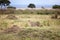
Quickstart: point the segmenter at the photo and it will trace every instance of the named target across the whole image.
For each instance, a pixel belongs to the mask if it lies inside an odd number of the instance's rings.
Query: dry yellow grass
[[[51,19],[51,15],[35,15],[29,14],[31,15],[26,14],[22,14],[20,15],[14,15],[18,18],[16,20],[12,20],[5,18],[9,15],[0,15],[0,23],[4,21],[5,22],[7,22],[8,26],[17,25],[20,27],[27,27],[25,26],[31,27],[29,23],[29,21],[36,22],[40,22],[41,25],[45,26],[46,24],[46,27],[49,23],[50,26],[60,26],[60,22],[59,19]],[[12,15],[13,15],[13,14],[12,13]],[[3,25],[3,24],[2,23],[2,25]]]
[[[20,27],[19,33],[18,31],[17,34],[13,33],[11,33],[7,32],[7,34],[3,33],[1,33],[2,30],[0,30],[0,36],[0,40],[60,40],[60,19],[51,19],[51,15],[35,15],[29,14],[31,15],[26,14],[16,15],[18,14],[14,15],[18,18],[16,19],[9,19],[7,18],[8,14],[6,15],[0,15],[0,28],[6,29],[10,28],[14,25],[18,25],[16,26]],[[35,27],[36,26],[32,27],[31,24],[29,22],[29,21],[34,22],[38,22],[41,23],[39,24],[43,26],[39,26]],[[12,13],[12,15],[13,15],[13,14]]]

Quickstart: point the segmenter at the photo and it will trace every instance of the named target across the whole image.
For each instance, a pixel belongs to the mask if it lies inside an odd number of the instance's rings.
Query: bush
[[[60,5],[53,5],[53,7],[51,8],[56,9],[60,9]]]
[[[59,18],[58,17],[58,14],[56,13],[50,18],[55,19]]]
[[[6,7],[9,9],[9,8],[14,9],[16,9],[16,7],[10,6]]]

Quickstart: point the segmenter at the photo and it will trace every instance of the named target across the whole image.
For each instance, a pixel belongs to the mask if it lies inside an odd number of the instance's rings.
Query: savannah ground
[[[0,40],[60,40],[60,18],[59,20],[60,15],[58,15],[58,19],[52,19],[51,16],[55,13],[56,13],[57,10],[52,10],[54,11],[50,10],[49,11],[47,10],[43,11],[45,10],[37,10],[39,11],[33,10],[34,11],[28,10],[23,10],[25,11],[21,10],[18,10],[14,12],[16,14],[0,14]],[[5,13],[5,12],[4,11],[4,13]],[[37,13],[37,14],[36,15],[36,13]],[[45,13],[47,14],[44,14]],[[51,14],[48,14],[49,13]],[[52,15],[52,13],[53,13],[53,14]]]

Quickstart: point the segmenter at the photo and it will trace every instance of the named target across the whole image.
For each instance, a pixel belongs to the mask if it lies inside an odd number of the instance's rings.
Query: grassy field
[[[12,20],[11,17],[8,16],[12,16],[13,14],[12,15],[0,15],[0,24],[2,26],[2,25],[8,26],[8,27],[13,25],[18,25],[19,27],[33,27],[31,25],[36,24],[38,22],[39,24],[38,25],[42,25],[43,28],[44,26],[60,26],[60,19],[51,19],[51,15],[32,15],[30,14],[30,15],[27,15],[28,14],[14,15],[14,17],[12,17]],[[41,27],[41,26],[37,26],[37,27]],[[35,27],[36,27],[36,26]]]
[[[44,15],[32,14],[0,14],[0,40],[60,40],[60,19],[52,19],[51,16],[53,15]],[[29,11],[25,12],[27,13]],[[60,17],[59,15],[58,17]]]

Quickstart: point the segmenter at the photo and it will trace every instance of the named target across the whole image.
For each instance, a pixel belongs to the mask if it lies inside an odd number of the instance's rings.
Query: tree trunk
[[[4,6],[6,11],[7,8],[6,5]]]

